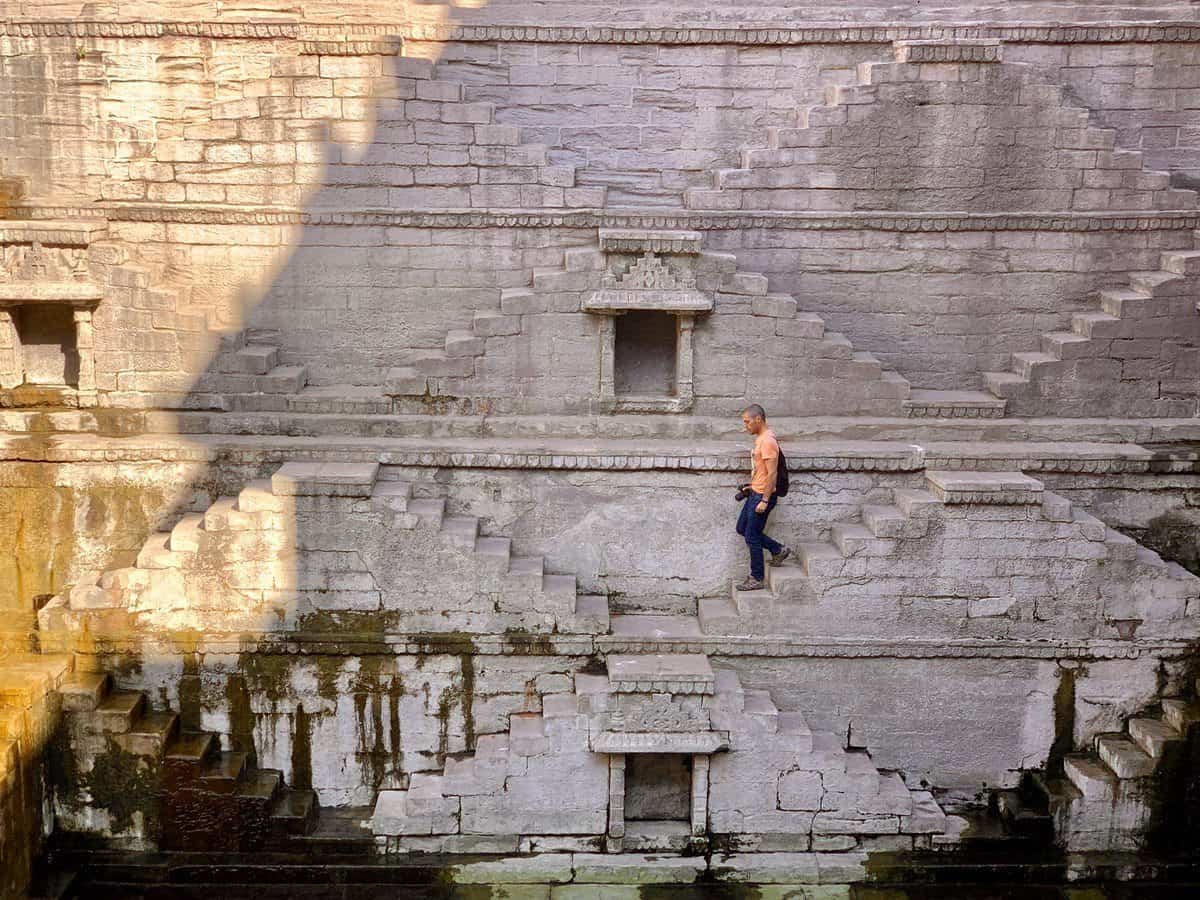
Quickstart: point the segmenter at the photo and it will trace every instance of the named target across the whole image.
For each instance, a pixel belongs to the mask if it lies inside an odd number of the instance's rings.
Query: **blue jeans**
[[[765,571],[763,549],[765,548],[774,555],[778,554],[784,547],[765,534],[764,530],[768,517],[777,504],[777,497],[773,495],[770,499],[765,513],[757,513],[755,508],[762,499],[762,495],[751,491],[743,505],[736,527],[737,533],[743,536],[750,552],[751,576],[759,580],[764,579]]]

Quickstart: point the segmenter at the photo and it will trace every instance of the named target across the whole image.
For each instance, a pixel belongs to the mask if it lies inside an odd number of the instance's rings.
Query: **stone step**
[[[110,694],[96,707],[94,715],[98,730],[105,733],[122,734],[127,733],[144,713],[146,702],[146,696],[140,692],[115,692]]]
[[[1041,504],[1044,492],[1043,483],[1018,472],[1007,472],[941,471],[935,470],[925,472],[927,484],[933,496],[941,503],[949,505],[958,504],[1015,504],[1020,505]]]
[[[926,490],[899,488],[893,490],[893,500],[897,508],[907,517],[927,517],[936,513],[943,505],[939,499],[932,493]]]
[[[1029,384],[1028,380],[1013,372],[981,372],[983,382],[986,389],[998,398],[1011,399],[1018,393],[1027,388]]]
[[[1095,354],[1097,350],[1096,342],[1085,336],[1072,332],[1052,332],[1041,335],[1041,346],[1043,353],[1061,361],[1065,360],[1086,358]]]
[[[1188,251],[1169,251],[1162,254],[1163,270],[1181,276],[1191,276],[1200,275],[1200,250],[1192,250]]]
[[[284,464],[271,477],[272,491],[278,496],[329,496],[367,498],[371,496],[378,477],[379,464],[375,462],[363,463],[323,463],[292,462]]]
[[[128,753],[158,759],[179,732],[179,715],[173,711],[144,713],[133,724],[127,732],[116,735],[117,744]]]
[[[580,632],[590,634],[604,634],[609,632],[611,625],[610,612],[608,598],[602,595],[577,595],[574,608],[574,628]]]
[[[740,713],[744,708],[745,700],[745,691],[737,671],[730,669],[719,669],[714,671],[714,694],[723,707]]]
[[[1127,288],[1111,288],[1100,291],[1101,308],[1104,314],[1119,318],[1138,318],[1145,315],[1146,310],[1156,308],[1161,305],[1161,301],[1157,300],[1145,292]]]
[[[479,522],[478,517],[464,516],[446,516],[442,521],[440,531],[442,537],[450,544],[463,550],[474,551],[478,536]]]
[[[1063,771],[1069,781],[1088,802],[1110,801],[1116,796],[1118,779],[1113,770],[1097,759],[1080,754],[1073,754],[1063,758]]]
[[[1183,740],[1183,734],[1161,719],[1145,718],[1140,717],[1131,719],[1126,723],[1130,738],[1143,752],[1154,760],[1160,760],[1164,756],[1168,744]]]
[[[1175,273],[1164,270],[1155,270],[1140,272],[1130,272],[1129,277],[1130,283],[1134,288],[1143,290],[1152,294],[1160,288],[1178,280],[1181,276]]]
[[[417,350],[402,350],[397,357],[402,367],[411,368],[424,377],[468,377],[474,374],[474,360],[470,357],[451,357],[443,350],[423,349]]]
[[[403,481],[380,481],[375,485],[371,497],[373,501],[380,503],[397,513],[403,513],[408,511],[412,495],[412,483]]]
[[[770,586],[774,570],[767,569],[767,584],[763,589],[751,591],[740,590],[734,585],[731,591],[731,598],[739,616],[752,617],[763,617],[770,616],[774,608],[778,596]]]
[[[833,544],[822,543],[800,543],[796,549],[801,567],[806,575],[816,577],[836,576],[842,573],[845,562],[843,555]]]
[[[445,345],[445,352],[448,357],[455,358],[481,356],[484,352],[486,341],[484,337],[477,335],[474,331],[462,330],[451,330],[447,335]]]
[[[875,538],[874,533],[862,523],[834,523],[831,530],[833,543],[844,557],[849,557],[866,549]]]
[[[1162,703],[1163,717],[1169,725],[1182,735],[1186,735],[1188,731],[1196,722],[1200,721],[1200,706],[1178,699],[1164,699]]]
[[[567,597],[577,597],[577,581],[575,575],[553,574],[544,574],[542,582],[542,593],[550,596]]]
[[[178,553],[196,553],[199,549],[200,535],[203,530],[204,516],[199,513],[189,513],[182,517],[176,525],[171,530],[167,546],[170,551]]]
[[[255,769],[248,772],[242,780],[237,784],[236,795],[241,799],[266,804],[271,804],[283,785],[282,771],[273,769]]]
[[[1011,355],[1013,370],[1028,381],[1034,378],[1037,371],[1051,364],[1059,362],[1056,358],[1047,353],[1035,352],[1016,352]]]
[[[900,537],[906,523],[909,522],[909,518],[895,506],[887,505],[865,505],[861,512],[864,526],[877,538],[887,539]]]
[[[1006,410],[1006,401],[983,391],[949,391],[912,389],[909,398],[902,403],[907,416],[918,418],[1002,418]]]
[[[508,749],[509,753],[518,756],[530,756],[542,754],[549,748],[549,742],[546,736],[544,717],[539,713],[524,712],[511,714],[509,722]]]
[[[536,585],[540,585],[544,574],[544,558],[540,556],[531,556],[529,557],[511,557],[509,565],[508,574],[515,578],[531,580]]]
[[[511,555],[511,539],[504,537],[478,537],[475,542],[474,550],[478,561],[484,567],[492,571],[503,573],[509,572]]]
[[[385,389],[387,394],[393,396],[423,396],[429,391],[428,378],[414,367],[408,366],[397,366],[389,369],[385,376]]]
[[[166,532],[157,532],[150,535],[139,552],[136,561],[137,568],[144,569],[163,569],[177,567],[180,562],[180,554],[172,552],[169,547],[170,533]]]
[[[204,788],[215,793],[232,794],[236,792],[238,785],[246,771],[248,754],[238,751],[219,752],[210,759],[200,774],[199,781]]]
[[[502,313],[476,312],[472,322],[472,330],[475,335],[483,337],[496,337],[516,335],[521,332],[521,317],[514,315],[506,315]]]
[[[219,749],[219,742],[214,734],[210,732],[191,732],[178,734],[175,738],[167,747],[164,754],[166,759],[178,763],[193,765],[197,773]]]
[[[70,712],[90,712],[96,709],[108,694],[111,688],[111,678],[106,672],[77,672],[68,675],[58,687],[63,710]]]
[[[442,499],[430,498],[423,498],[409,501],[407,510],[421,519],[423,523],[440,529],[445,515],[446,501]]]
[[[743,712],[747,715],[753,716],[764,730],[768,733],[774,733],[778,731],[778,722],[779,712],[768,691],[764,690],[750,690],[745,692]]]
[[[721,634],[726,633],[736,633],[741,623],[738,608],[734,599],[726,597],[701,598],[697,603],[698,619],[701,629],[705,633]]]
[[[301,836],[311,834],[316,828],[319,804],[314,790],[282,789],[277,795],[270,810],[272,830],[277,837],[292,836]]]
[[[236,499],[236,509],[241,512],[249,513],[266,512],[282,512],[285,508],[285,502],[273,492],[271,481],[267,479],[259,479],[247,483],[239,493]]]
[[[1133,779],[1147,777],[1153,774],[1155,767],[1155,761],[1125,735],[1113,734],[1099,735],[1095,741],[1096,750],[1102,761],[1121,779]]]
[[[650,654],[611,654],[607,660],[608,677],[612,690],[617,693],[638,692],[712,694],[715,676],[707,655],[700,653],[654,653]]]
[[[686,616],[654,615],[634,615],[612,615],[611,620],[611,632],[615,636],[647,640],[668,639],[685,639],[700,638],[702,634],[699,621],[696,617]]]
[[[1121,319],[1104,312],[1083,312],[1073,314],[1071,319],[1072,331],[1094,340],[1114,337],[1118,335],[1122,326]]]
[[[248,344],[231,353],[222,355],[218,362],[218,371],[240,374],[265,375],[278,365],[279,351],[277,347],[261,344]]]

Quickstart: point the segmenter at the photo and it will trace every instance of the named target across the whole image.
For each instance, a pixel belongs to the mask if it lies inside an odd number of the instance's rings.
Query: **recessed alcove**
[[[627,763],[625,794],[625,816],[627,821],[677,821],[686,824],[691,818],[692,757],[684,754],[637,754],[629,756]]]
[[[661,311],[630,311],[615,318],[614,371],[615,388],[618,400],[624,396],[672,398],[677,392],[676,378],[678,334],[677,317]]]
[[[70,306],[55,304],[51,305],[27,305],[14,310],[14,323],[24,384],[42,386],[77,387],[79,375],[79,353],[77,348],[74,312]]]

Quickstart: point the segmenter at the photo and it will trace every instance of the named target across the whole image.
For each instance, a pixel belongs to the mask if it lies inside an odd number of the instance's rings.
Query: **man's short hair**
[[[745,408],[743,412],[754,418],[754,417],[761,418],[765,421],[767,417],[764,408],[760,405],[756,404],[752,404]]]

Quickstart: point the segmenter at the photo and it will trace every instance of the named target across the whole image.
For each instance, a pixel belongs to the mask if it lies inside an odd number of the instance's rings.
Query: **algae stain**
[[[140,813],[143,826],[148,834],[156,833],[158,824],[159,774],[156,765],[148,763],[146,758],[129,753],[108,738],[105,752],[96,757],[92,769],[81,777],[80,782],[92,799],[92,805],[107,810],[111,820],[111,827],[114,833],[127,832],[135,826],[135,815]]]
[[[475,694],[475,677],[474,658],[472,653],[461,653],[460,658],[461,686],[461,705],[466,745],[468,749],[473,749],[476,742],[475,723],[473,705]]]
[[[405,687],[399,674],[394,674],[389,684],[388,693],[389,744],[391,749],[391,766],[393,777],[398,777],[402,770],[403,755],[402,750],[402,732],[400,714],[400,703],[405,693]]]
[[[1074,737],[1076,721],[1076,683],[1079,672],[1076,668],[1059,667],[1058,672],[1059,681],[1054,694],[1054,724],[1055,736],[1050,748],[1046,766],[1046,773],[1053,777],[1062,777],[1064,758],[1074,750]]]
[[[231,674],[226,681],[226,699],[229,711],[231,748],[235,751],[247,753],[248,765],[254,767],[259,765],[254,737],[255,718],[252,710],[249,691],[244,677],[237,674]]]
[[[292,787],[303,790],[312,790],[312,716],[303,709],[303,704],[297,704],[294,721],[294,732],[292,744]]]

